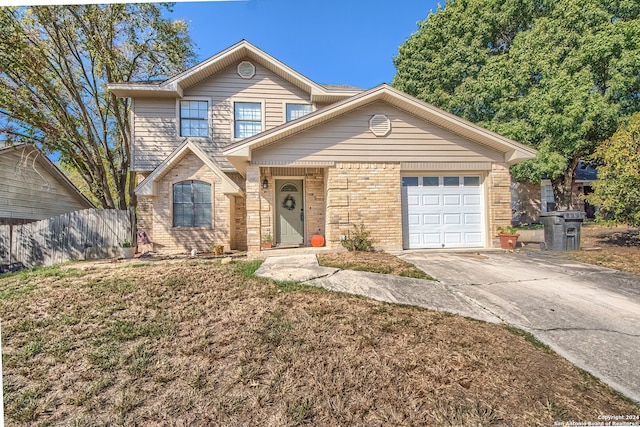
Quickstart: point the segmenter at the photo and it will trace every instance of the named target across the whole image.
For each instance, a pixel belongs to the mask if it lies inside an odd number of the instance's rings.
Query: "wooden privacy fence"
[[[47,266],[68,261],[111,257],[118,254],[118,247],[125,241],[133,241],[132,227],[135,222],[133,211],[116,210],[88,209],[61,215],[44,220],[21,225],[0,225],[0,264],[7,265],[21,263],[26,267]]]

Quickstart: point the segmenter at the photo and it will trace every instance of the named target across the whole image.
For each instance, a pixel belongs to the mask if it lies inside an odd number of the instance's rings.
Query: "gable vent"
[[[376,114],[370,119],[369,124],[369,128],[374,135],[381,137],[388,135],[391,129],[391,123],[387,116],[382,114]]]
[[[238,75],[244,79],[248,79],[252,78],[255,74],[255,67],[252,63],[247,61],[243,61],[238,65],[237,69]]]

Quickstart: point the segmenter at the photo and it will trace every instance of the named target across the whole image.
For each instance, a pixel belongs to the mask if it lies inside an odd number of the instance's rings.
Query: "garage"
[[[482,178],[478,175],[412,175],[402,177],[403,240],[405,249],[436,248],[471,248],[484,246],[483,227]]]

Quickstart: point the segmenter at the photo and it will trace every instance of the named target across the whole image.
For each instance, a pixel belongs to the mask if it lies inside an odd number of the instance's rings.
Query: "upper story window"
[[[312,106],[309,104],[286,104],[286,122],[299,118],[312,112]]]
[[[244,102],[234,102],[234,138],[246,138],[262,132],[262,103]]]
[[[208,101],[192,100],[182,100],[180,103],[180,136],[187,137],[208,137]]]
[[[174,227],[211,227],[212,214],[211,191],[211,185],[205,182],[188,180],[180,182],[173,185],[173,223]]]

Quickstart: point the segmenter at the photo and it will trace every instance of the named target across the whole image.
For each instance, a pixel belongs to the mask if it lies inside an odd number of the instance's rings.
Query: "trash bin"
[[[557,251],[571,251],[580,249],[581,226],[585,217],[585,213],[581,211],[554,211],[540,214],[540,219],[544,226],[544,233],[545,241],[543,247],[548,250]]]

